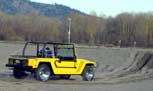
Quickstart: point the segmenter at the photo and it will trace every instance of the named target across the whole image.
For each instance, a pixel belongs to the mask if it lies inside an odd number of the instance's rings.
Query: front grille
[[[9,59],[9,60],[8,64],[12,65],[15,64],[15,60],[13,59]]]
[[[10,57],[9,62],[10,65],[20,64],[24,66],[27,66],[28,65],[28,61],[27,60],[15,59],[11,59]]]

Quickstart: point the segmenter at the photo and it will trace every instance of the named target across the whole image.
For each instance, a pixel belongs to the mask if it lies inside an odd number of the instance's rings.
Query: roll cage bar
[[[74,54],[74,60],[76,58],[75,51],[75,49],[74,44],[66,43],[59,43],[44,41],[46,42],[38,41],[27,41],[25,44],[25,45],[22,52],[22,53],[23,58],[25,55],[25,51],[27,47],[28,44],[33,44],[37,46],[37,57],[39,53],[39,48],[40,44],[42,44],[44,49],[46,46],[46,45],[50,44],[48,45],[53,45],[54,51],[53,52],[55,55],[56,57],[56,52],[58,44],[59,45],[72,45],[73,50]]]

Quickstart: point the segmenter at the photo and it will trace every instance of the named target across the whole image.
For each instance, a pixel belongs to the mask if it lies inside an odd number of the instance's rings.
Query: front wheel
[[[16,79],[22,79],[28,76],[25,72],[25,71],[21,69],[21,68],[16,66],[15,68],[14,66],[13,75]]]
[[[51,75],[51,70],[49,66],[45,64],[41,64],[36,70],[35,73],[35,77],[36,79],[41,81],[45,81],[49,80],[49,79]]]
[[[92,81],[94,78],[94,66],[90,65],[92,66],[86,66],[82,74],[83,80],[88,81]]]

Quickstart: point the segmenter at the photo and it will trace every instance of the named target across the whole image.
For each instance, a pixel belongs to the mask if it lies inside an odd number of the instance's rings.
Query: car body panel
[[[38,58],[34,59],[29,59],[28,64],[28,66],[31,66],[32,68],[36,68],[38,67],[40,63],[49,63],[51,66],[54,73],[55,74],[80,74],[84,71],[83,70],[87,64],[91,64],[95,66],[96,68],[96,64],[97,63],[86,60],[82,59],[76,59],[76,61],[65,60],[63,61],[57,58]]]

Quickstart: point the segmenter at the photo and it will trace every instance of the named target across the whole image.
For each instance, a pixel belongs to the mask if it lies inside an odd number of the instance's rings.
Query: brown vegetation
[[[26,15],[8,15],[4,13],[0,13],[0,40],[25,40],[23,41],[32,40],[39,40],[50,41],[63,42],[67,42],[68,23],[68,17],[72,17],[71,36],[71,41],[75,43],[79,43],[84,44],[88,43],[89,44],[110,44],[124,46],[135,46],[148,47],[153,46],[153,41],[152,43],[153,37],[153,30],[152,32],[153,24],[153,15],[149,13],[145,14],[141,13],[137,14],[122,13],[113,18],[114,17],[99,17],[86,15],[74,14],[74,13],[69,15],[62,19],[48,17],[40,16],[36,15],[33,13]]]

